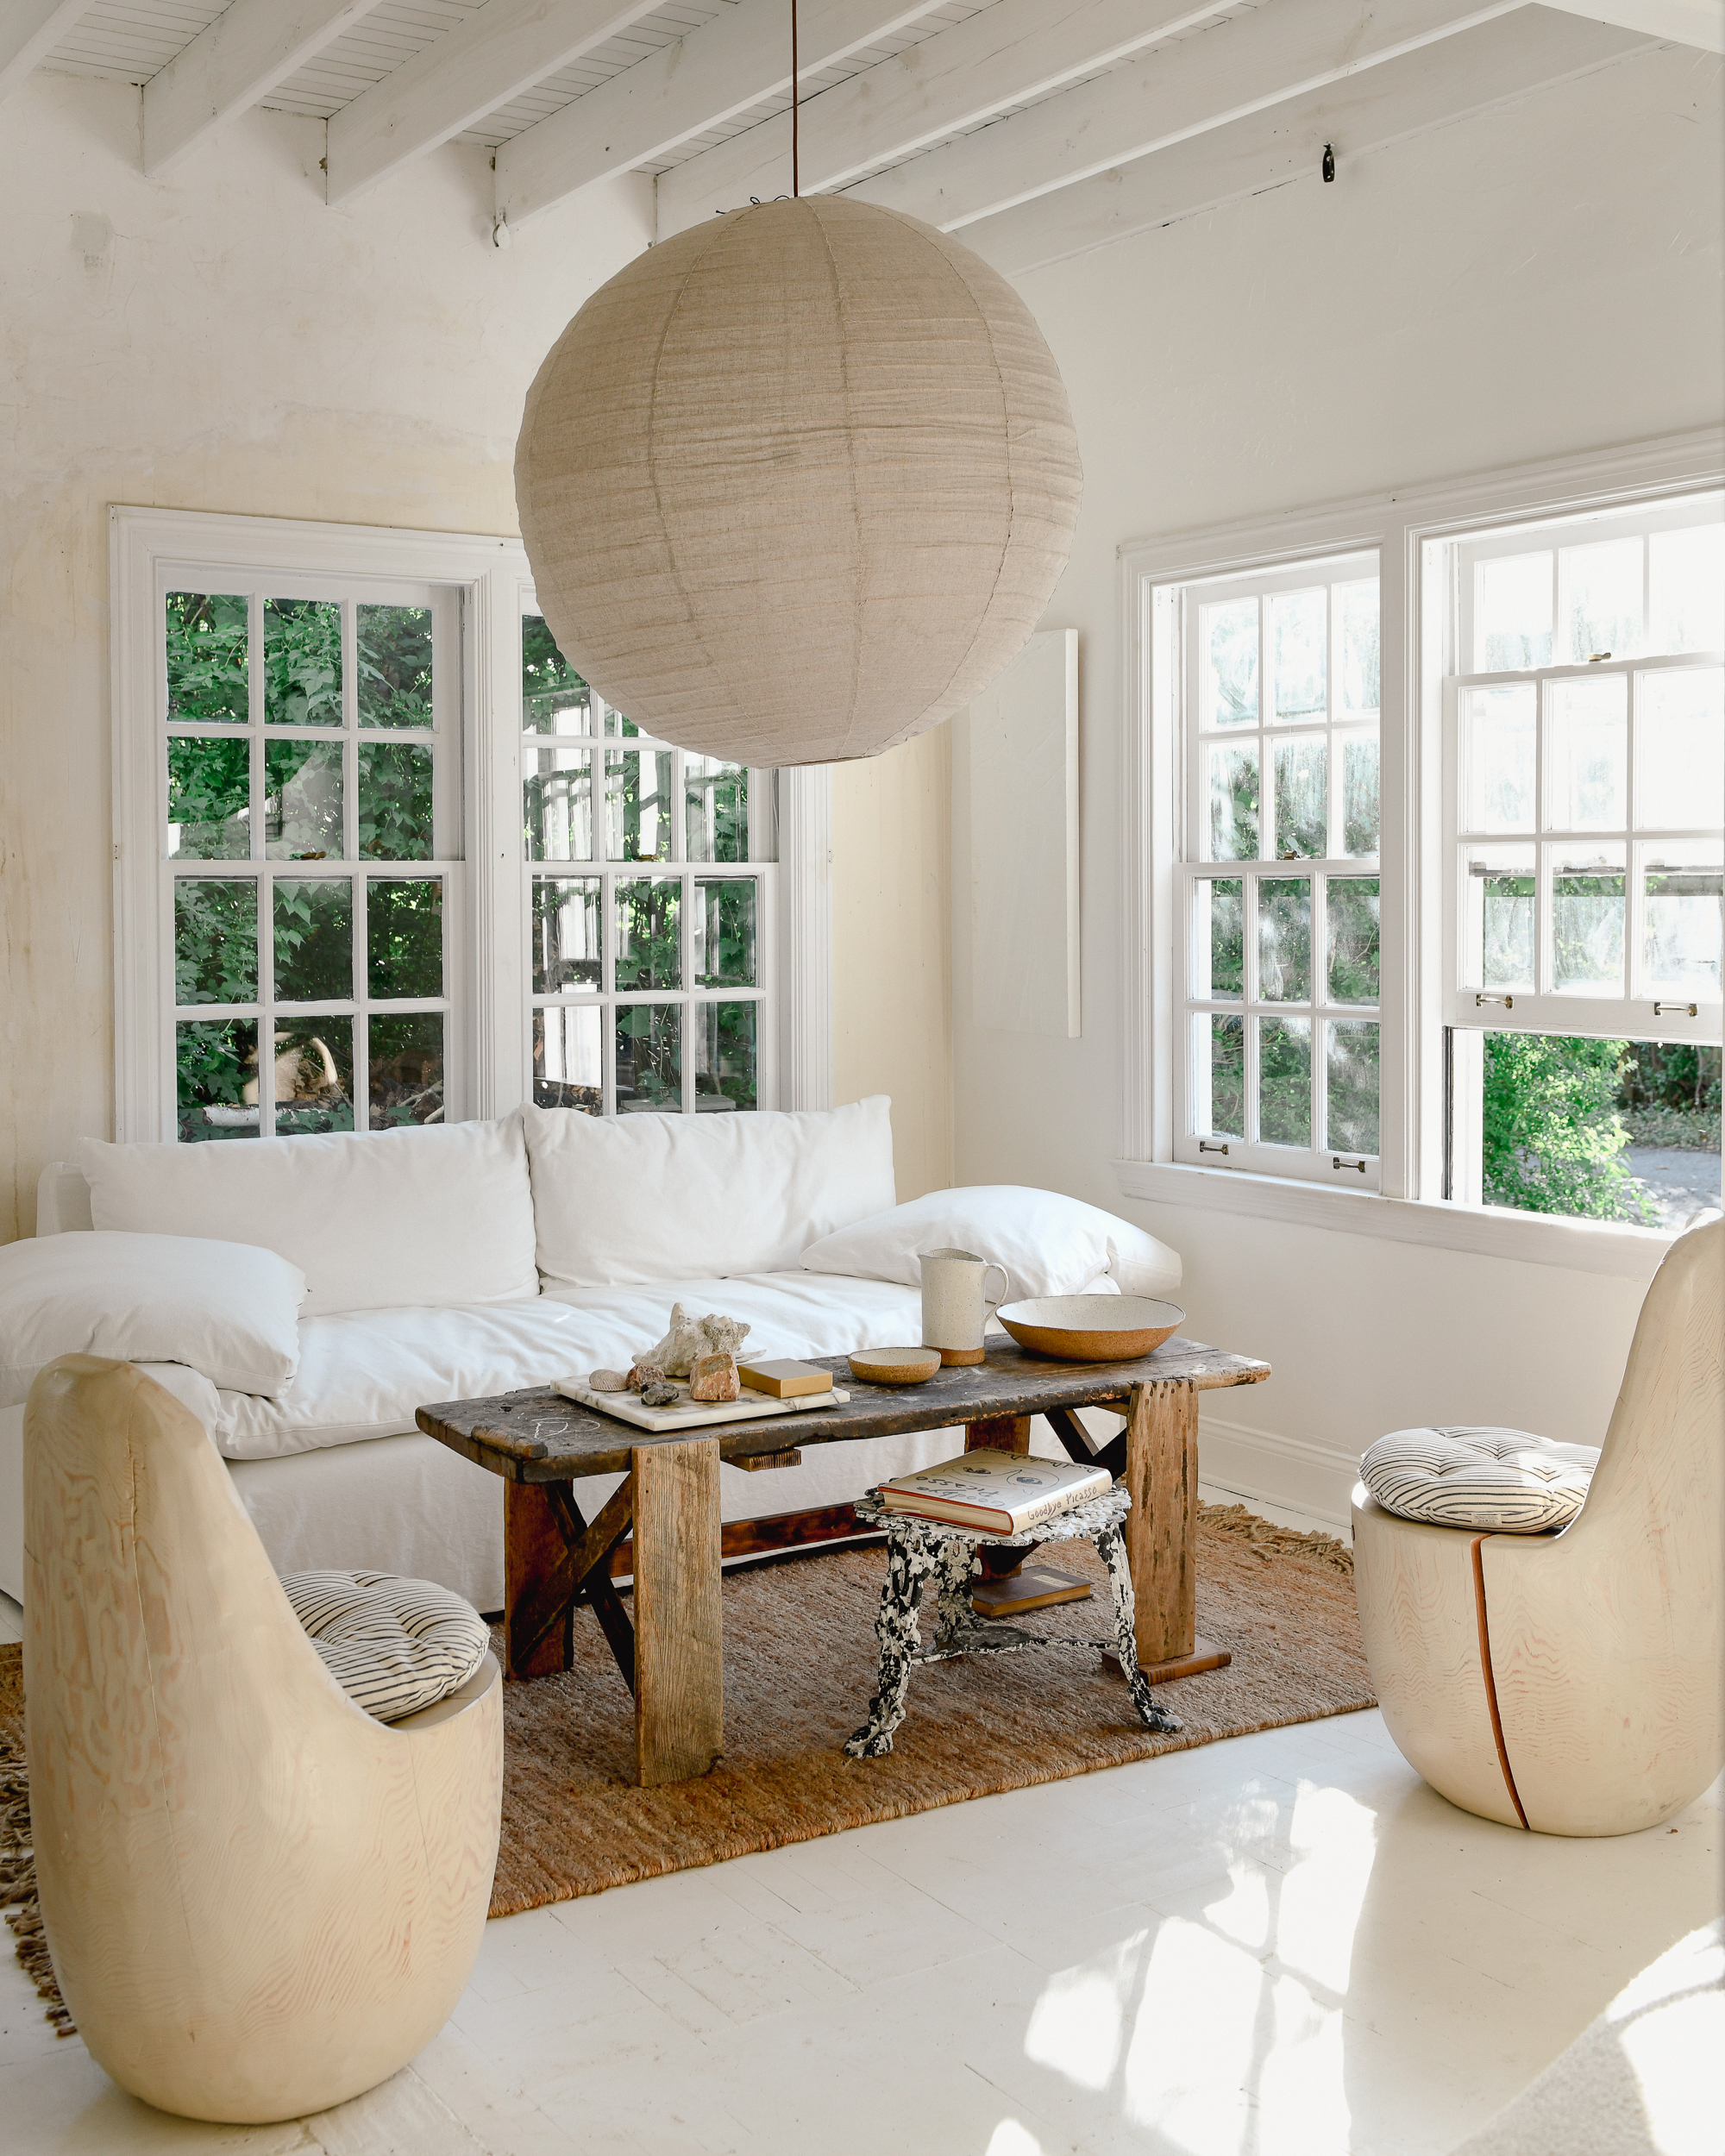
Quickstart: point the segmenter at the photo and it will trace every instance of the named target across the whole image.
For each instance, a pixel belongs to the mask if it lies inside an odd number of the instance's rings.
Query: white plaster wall
[[[258,111],[229,126],[155,181],[138,172],[139,92],[124,85],[38,74],[5,109],[0,153],[0,552],[6,576],[0,648],[0,1241],[33,1228],[36,1174],[82,1134],[110,1135],[112,973],[106,611],[108,505],[112,502],[513,535],[512,454],[524,396],[542,355],[586,296],[651,239],[651,182],[628,178],[589,203],[549,213],[505,253],[491,245],[487,154],[452,146],[420,160],[347,210],[327,210],[321,197],[322,122]]]
[[[953,1036],[957,1181],[1023,1181],[1062,1188],[1135,1219],[1183,1251],[1190,1332],[1272,1360],[1274,1381],[1208,1401],[1204,1471],[1251,1493],[1339,1514],[1350,1464],[1377,1434],[1411,1421],[1499,1420],[1595,1444],[1603,1433],[1641,1294],[1637,1283],[1121,1199],[1107,1163],[1120,1144],[1118,773],[1122,705],[1117,544],[1129,538],[1202,526],[1718,423],[1722,411],[1722,136],[1719,62],[1666,50],[1356,160],[1329,186],[1314,179],[1025,276],[1019,284],[1051,341],[1072,397],[1087,474],[1078,544],[1044,624],[1080,629],[1084,1034],[1074,1041],[987,1033],[971,1020],[964,908],[954,909]],[[964,741],[955,721],[955,852],[966,859]]]

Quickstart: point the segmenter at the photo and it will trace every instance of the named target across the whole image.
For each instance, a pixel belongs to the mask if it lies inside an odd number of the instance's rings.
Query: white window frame
[[[363,596],[403,583],[447,587],[458,611],[460,641],[459,862],[455,884],[446,891],[446,999],[466,1019],[452,1025],[446,1050],[450,1119],[497,1117],[530,1100],[531,952],[521,805],[520,623],[533,578],[519,541],[499,537],[114,505],[110,514],[115,1062],[114,1138],[124,1143],[177,1137],[172,993],[172,864],[166,858],[166,736],[160,658],[162,594],[170,588],[260,589],[293,597],[292,578]],[[779,774],[777,901],[762,931],[777,986],[778,1023],[764,1058],[775,1062],[779,1106],[820,1109],[832,1105],[831,774],[822,765]],[[258,862],[249,874],[306,873],[306,864]],[[400,874],[428,873],[438,864],[411,863]],[[196,863],[197,869],[219,876],[223,862]]]
[[[1440,486],[1333,505],[1312,511],[1121,545],[1124,706],[1121,776],[1122,1117],[1116,1186],[1129,1196],[1644,1280],[1672,1238],[1657,1230],[1489,1208],[1444,1197],[1448,1111],[1444,991],[1443,680],[1451,669],[1451,595],[1444,582],[1453,541],[1473,533],[1717,489],[1725,482],[1725,429],[1715,429],[1509,469]],[[1185,933],[1178,879],[1180,591],[1184,586],[1377,549],[1380,580],[1381,1144],[1378,1193],[1181,1163],[1175,1151],[1178,937]]]

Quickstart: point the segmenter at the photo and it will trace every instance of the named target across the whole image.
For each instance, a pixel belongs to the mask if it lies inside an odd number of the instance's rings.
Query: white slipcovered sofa
[[[77,1161],[44,1173],[36,1240],[0,1248],[0,1589],[22,1600],[22,1399],[35,1369],[64,1351],[114,1356],[145,1368],[199,1416],[279,1573],[329,1567],[380,1570],[442,1583],[485,1611],[502,1605],[502,1482],[417,1430],[421,1404],[509,1391],[628,1360],[663,1335],[674,1302],[747,1319],[751,1355],[814,1356],[920,1339],[917,1250],[958,1243],[1005,1265],[1015,1295],[1118,1290],[1164,1294],[1179,1285],[1180,1259],[1138,1228],[1058,1194],[1005,1187],[944,1192],[895,1206],[888,1100],[880,1096],[825,1113],[609,1119],[530,1107],[494,1122],[200,1145],[83,1144]],[[808,1448],[801,1467],[724,1476],[726,1520],[832,1504],[952,1450],[950,1432]],[[598,1479],[576,1492],[589,1518],[613,1486]]]

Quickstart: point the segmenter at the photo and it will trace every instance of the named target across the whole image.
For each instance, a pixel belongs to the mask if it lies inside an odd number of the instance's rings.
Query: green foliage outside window
[[[430,728],[435,724],[432,700],[433,630],[430,608],[361,604],[355,609],[360,724],[364,725]]]
[[[1631,1059],[1629,1043],[1507,1033],[1485,1036],[1482,1150],[1484,1196],[1488,1204],[1575,1217],[1651,1223],[1657,1210],[1634,1183],[1622,1154],[1629,1138],[1615,1112]]]
[[[341,608],[336,602],[269,599],[263,605],[266,719],[269,724],[340,726],[342,721]]]
[[[248,601],[242,596],[172,592],[166,596],[166,672],[169,718],[175,723],[246,723],[249,716],[248,665]]]

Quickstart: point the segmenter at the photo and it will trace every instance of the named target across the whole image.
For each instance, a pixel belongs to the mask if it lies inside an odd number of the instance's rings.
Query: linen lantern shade
[[[815,763],[871,755],[941,722],[1001,673],[1036,628],[1070,552],[1082,479],[1070,406],[1053,358],[1029,310],[1007,281],[954,239],[904,215],[836,196],[775,201],[727,213],[649,249],[587,300],[548,356],[529,392],[515,464],[518,506],[541,610],[566,659],[643,730],[702,753],[762,767]]]

